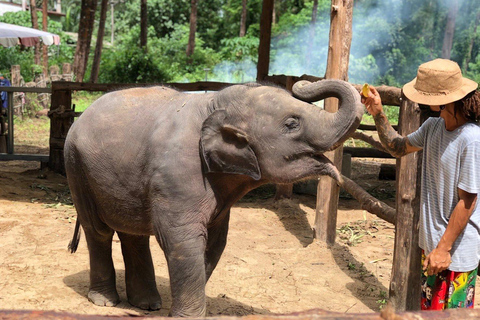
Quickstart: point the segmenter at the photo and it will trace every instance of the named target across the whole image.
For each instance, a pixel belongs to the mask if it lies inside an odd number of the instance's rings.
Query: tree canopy
[[[243,0],[199,0],[195,51],[189,64],[185,52],[187,46],[189,30],[190,0],[148,0],[148,51],[140,50],[140,0],[125,1],[114,1],[114,44],[111,43],[111,4],[107,16],[103,55],[100,65],[99,82],[138,82],[195,81],[204,80],[207,73],[208,80],[238,82],[255,81],[262,0],[247,0],[246,35],[239,37]],[[450,58],[459,64],[467,77],[480,83],[480,28],[477,28],[480,18],[480,7],[477,0],[355,0],[353,30],[349,72],[349,81],[355,83],[365,82],[400,86],[412,79],[419,64],[434,58],[441,57],[448,29],[449,11],[452,5],[458,5],[455,17]],[[276,0],[272,33],[270,74],[303,75],[324,76],[327,56],[331,0],[318,0],[316,22],[312,25],[313,0]],[[74,48],[70,44],[74,36],[69,32],[78,32],[81,0],[64,0],[62,4],[66,14],[61,23],[49,22],[49,31],[59,33],[63,44],[58,48],[50,47],[50,65],[73,61]],[[32,50],[19,48],[0,48],[0,71],[8,71],[11,64],[21,64],[23,70],[30,70]],[[31,26],[28,12],[4,13],[0,21]],[[95,30],[91,46],[95,46]]]

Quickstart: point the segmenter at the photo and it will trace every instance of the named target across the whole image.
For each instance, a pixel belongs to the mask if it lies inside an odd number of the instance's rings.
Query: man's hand
[[[451,214],[449,220],[447,227],[437,246],[426,258],[423,265],[423,269],[426,270],[428,275],[438,274],[440,272],[448,268],[451,263],[451,258],[450,251],[452,248],[454,243],[465,228],[475,207],[477,199],[477,194],[467,192],[459,188],[458,191],[459,200]]]
[[[435,248],[426,258],[423,264],[423,270],[426,271],[429,276],[440,273],[448,268],[451,263],[451,256],[449,251],[438,249],[440,248]]]
[[[383,108],[381,99],[379,94],[375,87],[369,86],[370,91],[368,95],[368,97],[364,97],[362,93],[362,97],[361,102],[365,105],[367,110],[370,115],[375,116],[380,113],[383,112]]]

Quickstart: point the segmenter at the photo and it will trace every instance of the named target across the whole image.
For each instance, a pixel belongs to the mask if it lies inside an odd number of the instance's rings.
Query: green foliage
[[[248,35],[243,37],[237,37],[226,39],[221,40],[222,47],[221,52],[222,58],[229,61],[240,61],[246,58],[257,58],[259,39]]]
[[[480,83],[480,55],[478,55],[475,62],[469,63],[468,68],[469,68],[467,72],[466,71],[466,76],[471,79],[477,82],[478,83]]]
[[[137,82],[192,81],[204,80],[207,68],[209,81],[215,79],[236,82],[255,80],[262,0],[247,0],[246,37],[239,37],[242,0],[222,0],[198,1],[196,45],[194,56],[187,60],[186,53],[189,32],[190,0],[148,0],[148,52],[139,49],[140,0],[115,1],[114,11],[115,33],[115,47],[104,46],[99,82]],[[428,60],[440,57],[450,1],[442,0],[408,0],[398,1],[363,0],[354,2],[353,33],[349,66],[349,81],[353,83],[367,83],[400,86],[414,78],[418,65]],[[299,76],[303,74],[323,76],[326,68],[329,36],[331,0],[318,0],[317,19],[313,28],[312,19],[313,0],[275,0],[275,21],[272,31],[270,58],[270,74],[286,74]],[[459,2],[451,59],[458,62],[469,78],[479,81],[480,66],[480,28],[476,28],[476,17],[480,10],[477,0],[464,0]],[[61,35],[61,46],[49,46],[49,63],[59,65],[65,62],[73,63],[74,49],[71,39],[65,32],[77,32],[80,19],[81,0],[63,0],[62,5],[65,16],[61,23],[49,21],[49,31]],[[11,64],[20,64],[26,82],[32,79],[33,48],[0,48],[0,72],[8,73]],[[0,21],[31,27],[30,12],[5,13]],[[110,4],[106,28],[106,42],[111,31],[110,17],[111,8]],[[97,25],[100,8],[100,1],[97,7]],[[92,40],[91,63],[95,41]],[[41,25],[41,11],[38,18]]]
[[[211,69],[220,62],[220,54],[205,45],[205,43],[201,37],[197,36],[195,50],[190,62],[188,60],[186,56],[186,49],[188,41],[188,34],[189,25],[177,25],[174,32],[169,36],[159,39],[158,43],[156,47],[162,55],[163,62],[166,66],[170,66],[169,73],[173,81],[180,82],[191,82],[204,80],[206,68]]]
[[[108,82],[131,83],[154,83],[158,82],[169,81],[168,75],[161,67],[160,56],[152,51],[146,52],[136,44],[139,37],[139,27],[131,29],[130,33],[121,38],[118,45],[114,49],[104,50],[101,66],[102,71],[99,75],[99,82],[110,83]]]

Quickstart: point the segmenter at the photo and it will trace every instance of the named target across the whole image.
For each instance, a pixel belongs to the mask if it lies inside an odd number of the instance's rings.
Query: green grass
[[[44,148],[49,148],[50,125],[50,121],[47,117],[35,118],[24,117],[24,119],[20,120],[15,117],[14,122],[14,129],[15,147],[20,146],[28,146]],[[22,151],[20,148],[18,151]],[[31,151],[27,152],[30,153]]]
[[[75,107],[75,111],[78,112],[82,112],[86,110],[91,104],[101,96],[105,93],[103,92],[93,92],[81,91],[77,91],[72,94],[72,106],[74,103]]]

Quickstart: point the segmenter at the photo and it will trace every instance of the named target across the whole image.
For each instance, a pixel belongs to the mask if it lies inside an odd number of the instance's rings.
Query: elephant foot
[[[179,318],[204,318],[206,315],[206,305],[204,305],[197,308],[178,308],[174,306],[173,305],[169,312],[168,317]]]
[[[129,297],[128,302],[133,306],[140,308],[140,309],[153,311],[161,309],[162,305],[162,303],[161,299],[159,295],[155,296],[141,297],[130,298]]]
[[[118,294],[115,289],[114,291],[108,292],[101,292],[93,290],[89,290],[88,297],[89,301],[90,301],[96,305],[101,306],[113,307],[113,306],[117,305],[120,301]]]

